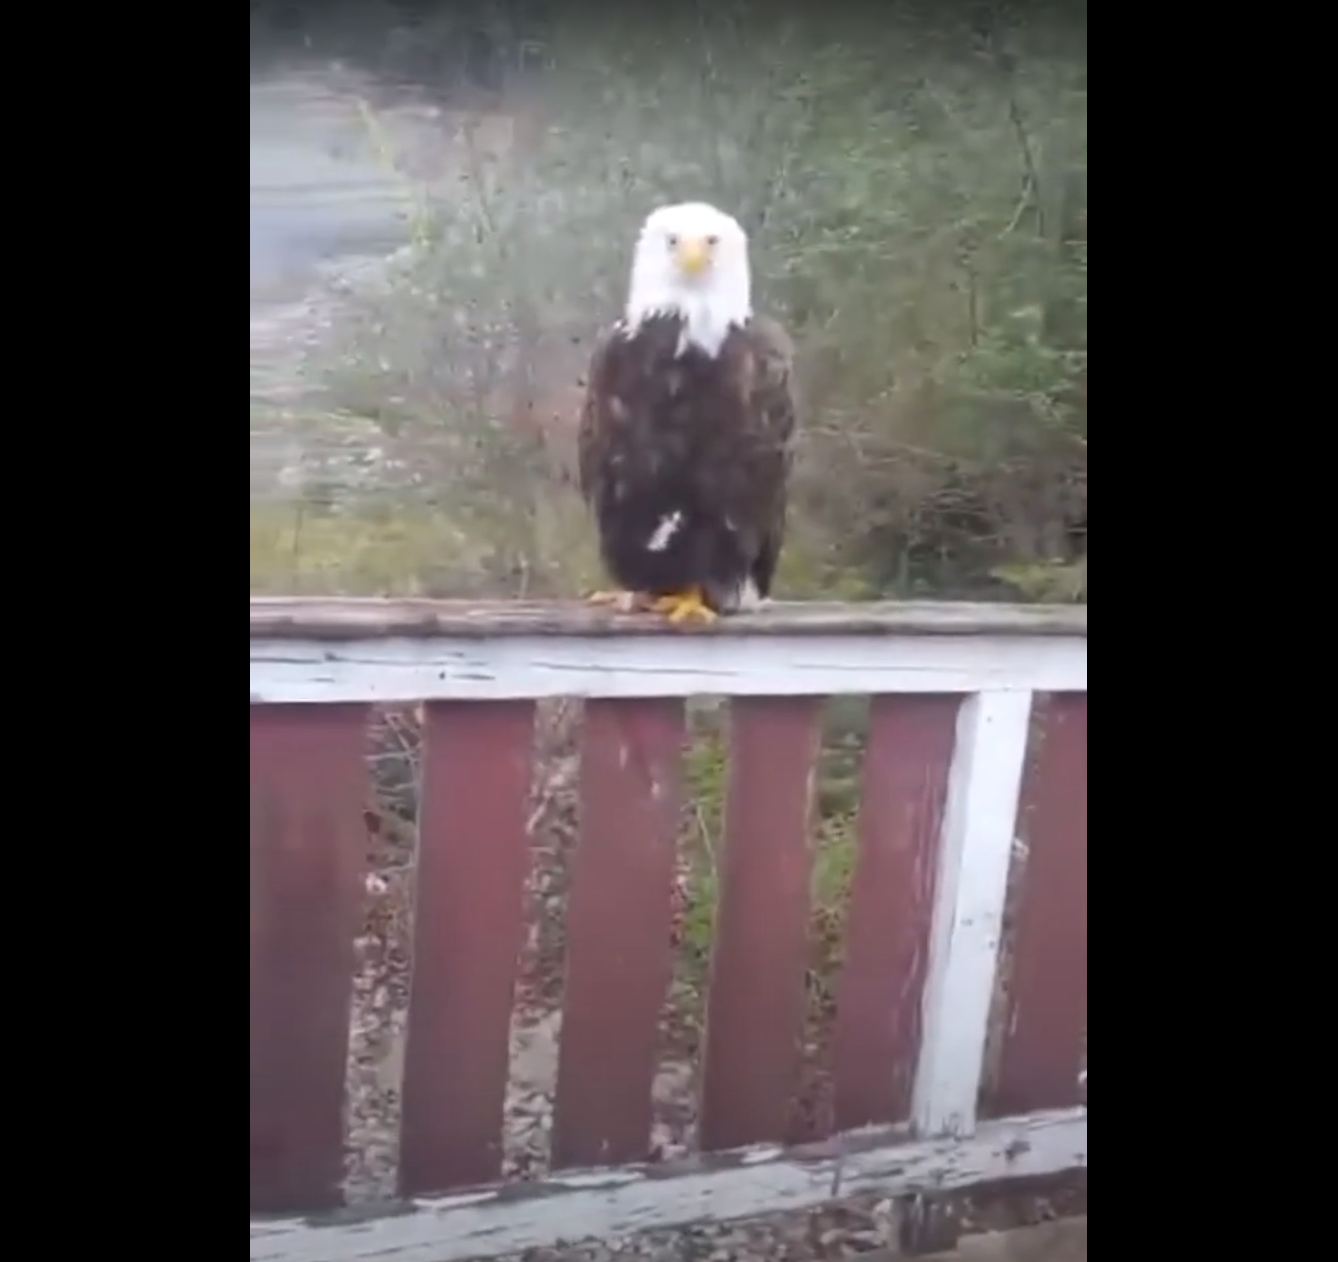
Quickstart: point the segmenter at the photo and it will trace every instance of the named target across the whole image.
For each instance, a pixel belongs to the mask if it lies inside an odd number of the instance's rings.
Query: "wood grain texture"
[[[965,602],[875,602],[865,603],[777,602],[759,611],[725,618],[710,626],[685,628],[649,615],[619,615],[571,602],[490,601],[486,602],[364,598],[251,597],[250,635],[271,639],[350,640],[399,637],[596,636],[662,636],[727,637],[739,635],[797,636],[831,634],[1082,636],[1087,634],[1087,606],[994,604]]]
[[[1008,1012],[996,1083],[986,1106],[993,1115],[1078,1104],[1086,1095],[1078,1074],[1087,1018],[1088,909],[1087,904],[1088,696],[1065,694],[1051,697],[1043,708],[1039,747],[1024,784],[1019,829],[1028,850],[1018,905]]]
[[[975,1123],[989,1015],[997,974],[998,954],[1029,727],[1031,696],[1023,691],[984,692],[964,700],[959,708],[937,857],[934,916],[922,1013],[922,1034],[912,1102],[912,1120],[918,1134],[969,1134]]]
[[[508,1040],[517,963],[523,940],[524,883],[530,859],[526,819],[534,730],[534,704],[527,701],[431,704],[426,709],[423,782],[414,923],[413,967],[404,1076],[400,1183],[407,1192],[435,1191],[497,1178],[501,1171],[503,1108],[508,1068]]]
[[[251,850],[250,993],[250,1181],[252,1210],[280,1211],[323,1208],[338,1203],[343,1172],[343,1102],[354,941],[367,841],[364,821],[366,712],[362,706],[276,706],[252,708],[250,719]]]
[[[723,854],[708,993],[699,1142],[706,1151],[784,1139],[797,1070],[805,1000],[812,856],[810,849],[816,761],[820,739],[821,703],[808,697],[732,700]]]
[[[688,631],[680,635],[505,635],[491,638],[442,636],[362,639],[354,641],[252,638],[250,649],[251,702],[400,702],[558,697],[815,696],[892,693],[952,693],[1003,690],[1086,691],[1088,678],[1088,643],[1083,636],[815,634],[702,636]]]
[[[583,714],[580,780],[581,826],[567,908],[567,965],[553,1129],[553,1158],[555,1166],[602,1165],[642,1159],[648,1151],[652,1121],[651,1095],[661,1007],[671,976],[671,903],[685,727],[683,702],[672,699],[587,702]]]
[[[838,982],[834,1039],[835,1123],[838,1129],[905,1120],[909,1116],[914,1072],[919,1048],[922,999],[932,923],[937,848],[959,701],[955,696],[884,696],[872,699],[862,778],[858,857],[852,888],[844,958]]]
[[[688,1159],[682,1162],[599,1171],[397,1206],[391,1216],[354,1215],[321,1223],[298,1219],[251,1223],[249,1262],[466,1262],[591,1239],[620,1240],[641,1232],[738,1219],[760,1214],[809,1209],[837,1197],[867,1195],[889,1199],[928,1189],[948,1191],[1003,1180],[1045,1176],[1087,1167],[1088,1135],[1086,1111],[1072,1110],[982,1124],[973,1137],[907,1142],[903,1133],[881,1129],[788,1151],[776,1147]],[[168,1232],[159,1228],[153,1243],[160,1246]]]

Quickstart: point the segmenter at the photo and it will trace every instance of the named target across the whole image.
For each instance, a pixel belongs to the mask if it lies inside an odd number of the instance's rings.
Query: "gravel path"
[[[250,334],[251,494],[282,492],[314,471],[337,484],[342,467],[352,478],[357,467],[341,458],[351,436],[309,423],[319,401],[311,375],[312,354],[325,343],[341,304],[352,289],[378,281],[389,258],[407,242],[415,189],[442,190],[457,173],[451,119],[437,106],[403,89],[393,90],[364,75],[331,63],[268,71],[250,83]]]

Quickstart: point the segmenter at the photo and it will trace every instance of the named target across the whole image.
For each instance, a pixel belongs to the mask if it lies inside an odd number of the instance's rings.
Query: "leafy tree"
[[[730,8],[613,9],[598,18],[480,10],[498,68],[489,107],[453,112],[455,168],[422,205],[414,241],[384,292],[365,299],[343,329],[337,364],[321,363],[338,406],[371,418],[466,533],[491,541],[485,569],[495,584],[523,572],[567,587],[569,486],[571,436],[590,339],[619,311],[635,227],[655,203],[701,197],[734,210],[752,232],[759,303],[788,321],[800,350],[807,428],[786,577],[790,591],[990,593],[1086,599],[1087,163],[1085,16],[1034,8],[1025,26],[1000,13],[931,19],[911,6],[778,10],[736,1]]]

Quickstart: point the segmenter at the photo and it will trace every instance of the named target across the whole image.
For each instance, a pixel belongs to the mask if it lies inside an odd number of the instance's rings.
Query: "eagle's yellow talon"
[[[592,592],[585,598],[587,603],[598,606],[607,606],[619,613],[631,613],[646,608],[647,599],[642,593],[618,589],[611,590],[599,590]]]
[[[662,596],[653,603],[652,608],[655,612],[666,615],[670,622],[676,624],[693,621],[709,624],[717,620],[718,615],[703,602],[701,591],[694,589],[690,589],[685,591]]]

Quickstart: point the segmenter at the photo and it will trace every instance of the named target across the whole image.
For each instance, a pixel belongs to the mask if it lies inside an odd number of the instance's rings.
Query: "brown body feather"
[[[796,424],[791,342],[779,324],[758,316],[730,332],[715,358],[693,347],[678,355],[681,321],[675,316],[649,319],[630,337],[621,326],[600,343],[592,358],[579,435],[580,486],[596,520],[604,565],[621,588],[655,594],[700,587],[715,610],[732,612],[750,582],[762,598],[768,596],[784,538],[787,490]]]

